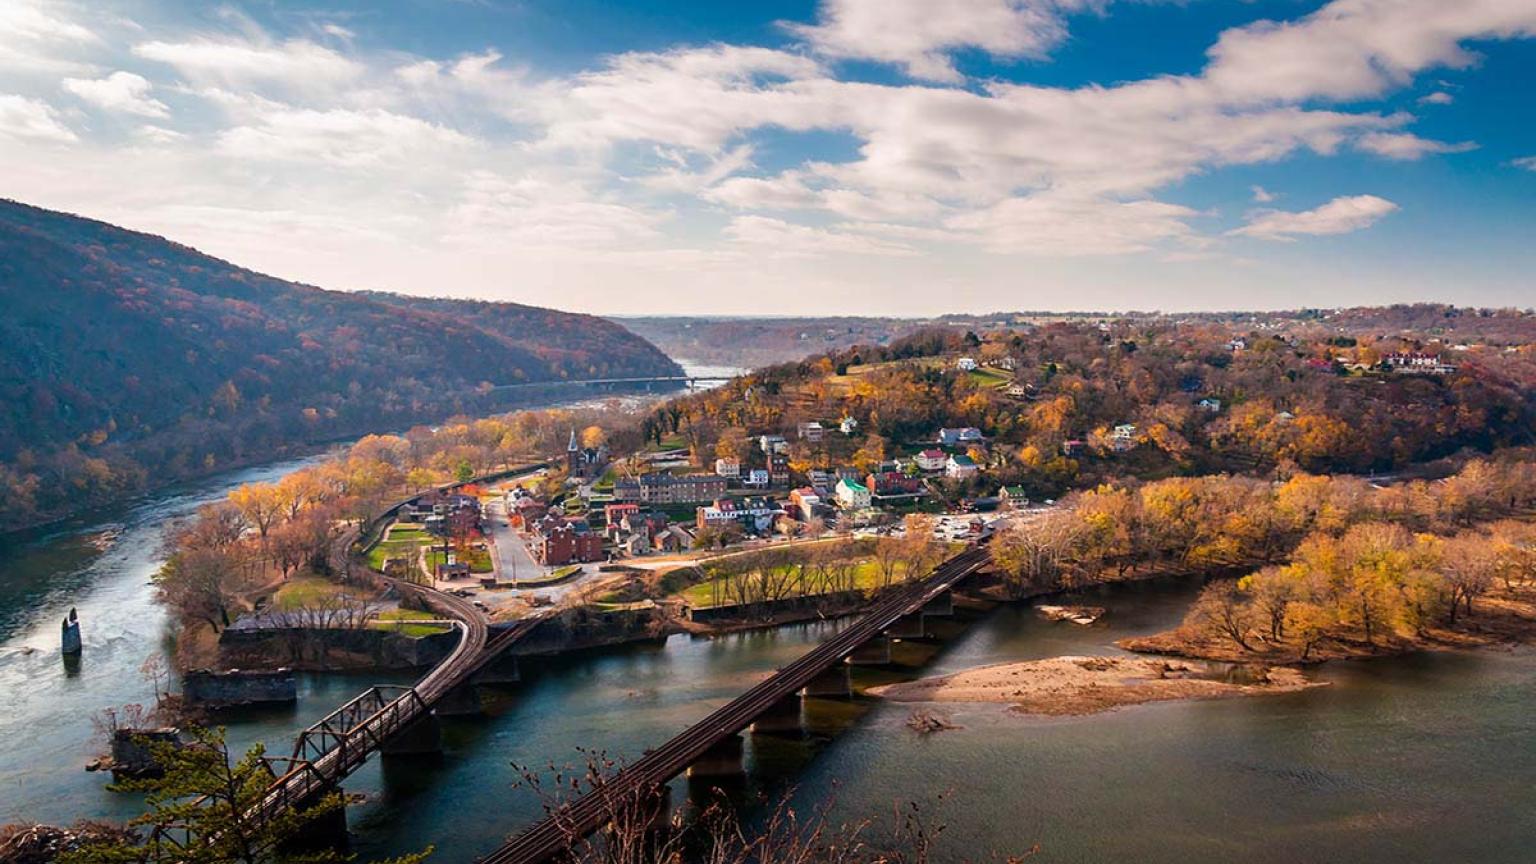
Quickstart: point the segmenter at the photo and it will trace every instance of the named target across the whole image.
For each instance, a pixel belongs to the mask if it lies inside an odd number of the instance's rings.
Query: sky
[[[190,0],[0,0],[0,195],[167,236],[255,270],[324,287],[507,300],[603,314],[847,314],[912,316],[1007,310],[1277,309],[1425,301],[1536,307],[1536,0],[819,0],[741,3],[628,0],[427,0],[209,3]]]

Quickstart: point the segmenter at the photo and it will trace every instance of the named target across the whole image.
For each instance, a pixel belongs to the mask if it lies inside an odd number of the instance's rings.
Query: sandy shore
[[[1253,667],[1241,683],[1227,680],[1224,672],[1201,662],[1131,657],[1064,656],[1043,660],[985,666],[954,674],[872,688],[869,693],[899,702],[968,702],[1011,703],[1019,712],[1055,716],[1089,714],[1124,706],[1157,701],[1222,698],[1296,691],[1324,685],[1307,680],[1298,670],[1280,667]]]

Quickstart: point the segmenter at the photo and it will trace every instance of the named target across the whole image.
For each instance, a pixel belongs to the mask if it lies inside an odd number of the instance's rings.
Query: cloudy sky
[[[636,0],[433,0],[207,3],[190,0],[0,0],[0,195],[170,236],[261,271],[328,287],[506,299],[602,313],[926,314],[1007,309],[1285,308],[1428,299],[1485,305],[1536,306],[1536,3],[1531,0],[814,0],[773,4]]]

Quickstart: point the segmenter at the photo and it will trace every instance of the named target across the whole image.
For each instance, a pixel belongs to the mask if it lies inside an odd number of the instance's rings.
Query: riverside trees
[[[994,559],[1018,593],[1128,578],[1141,571],[1195,572],[1246,567],[1258,570],[1236,584],[1213,587],[1191,620],[1246,647],[1252,632],[1273,643],[1304,632],[1311,641],[1331,633],[1358,632],[1368,644],[1389,633],[1454,623],[1497,583],[1509,588],[1527,582],[1536,571],[1536,526],[1515,520],[1477,521],[1527,511],[1536,506],[1536,455],[1522,453],[1495,460],[1474,460],[1445,481],[1405,483],[1377,490],[1352,477],[1331,478],[1302,475],[1277,483],[1224,475],[1162,480],[1140,485],[1104,486],[1075,495],[1036,521],[1009,526],[993,542]]]

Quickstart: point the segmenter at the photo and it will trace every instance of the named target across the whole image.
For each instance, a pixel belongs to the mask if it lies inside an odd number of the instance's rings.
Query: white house
[[[846,436],[851,436],[857,430],[858,426],[857,420],[851,417],[844,417],[840,422],[839,427],[841,432]]]
[[[1221,400],[1213,397],[1210,397],[1199,400],[1198,407],[1210,413],[1216,413],[1220,412],[1222,405]]]
[[[733,457],[720,457],[715,462],[715,473],[719,476],[735,479],[739,478],[741,466],[739,460]]]
[[[957,368],[961,371],[976,371],[979,367],[977,361],[973,358],[969,357],[960,357],[956,364]]]
[[[1115,426],[1110,436],[1112,448],[1116,451],[1123,452],[1134,449],[1138,443],[1138,431],[1135,424],[1122,424]]]
[[[839,480],[835,489],[835,495],[840,505],[847,509],[860,509],[869,507],[871,503],[871,494],[867,487],[852,479],[846,477]]]
[[[940,430],[938,436],[939,442],[947,446],[953,446],[959,444],[983,441],[983,437],[979,429],[975,427],[965,427],[951,428],[945,427]]]
[[[936,449],[926,449],[917,454],[915,460],[920,471],[929,472],[944,470],[946,463],[946,455],[943,451]]]
[[[954,479],[965,479],[977,473],[980,469],[968,455],[958,454],[949,457],[945,465],[945,473],[947,477]]]
[[[788,442],[782,435],[772,434],[765,434],[759,437],[759,446],[762,452],[766,454],[770,454],[778,452],[786,452],[788,449]]]
[[[798,437],[811,443],[819,443],[822,439],[824,432],[824,427],[817,421],[799,423],[797,427]]]
[[[771,481],[770,475],[767,469],[758,468],[750,469],[747,478],[742,482],[746,485],[756,487],[765,488],[769,486]]]

